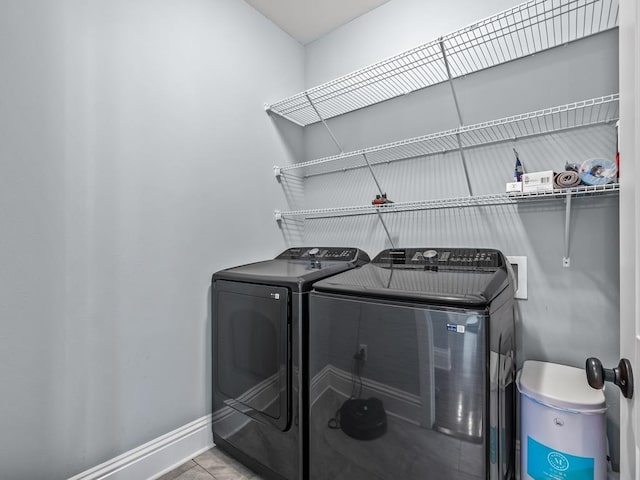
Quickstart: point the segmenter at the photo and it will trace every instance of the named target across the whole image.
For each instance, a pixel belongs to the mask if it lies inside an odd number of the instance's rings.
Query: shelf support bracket
[[[454,85],[443,39],[440,36],[439,43],[448,79],[458,118],[459,124],[461,128],[464,124]],[[469,177],[466,159],[464,154],[464,150],[462,145],[460,133],[456,132],[456,137],[461,158],[466,182],[469,194],[469,196],[473,196],[473,193]]]
[[[324,119],[316,107],[309,95],[305,93],[306,98],[327,130],[333,141],[341,153],[345,153],[342,147]],[[369,161],[365,153],[362,153],[370,173],[381,196],[384,193],[381,187]],[[377,209],[378,218],[381,223],[392,248],[396,248],[389,231],[379,211]]]
[[[370,173],[375,183],[380,195],[382,196],[384,192],[379,183],[370,163],[366,154],[367,153],[362,154]]]
[[[396,248],[392,238],[386,224],[383,219],[379,209],[380,207],[376,207],[376,212],[385,232],[388,239],[390,243],[391,248],[395,249]]]
[[[383,191],[379,183],[370,163],[367,157],[366,153],[362,153],[363,156],[372,177],[374,181],[381,196],[383,195]],[[380,207],[376,207],[376,211],[378,215],[379,220],[381,223],[385,232],[390,243],[391,247],[395,249],[394,243],[389,231],[379,210]]]
[[[567,268],[570,267],[570,225],[571,214],[572,194],[567,192],[566,199],[565,222],[564,244],[564,248],[563,267]]]
[[[337,147],[340,153],[345,153],[342,147],[335,136],[332,131],[329,127],[326,121],[322,116],[316,107],[309,95],[305,91],[305,95],[309,103],[327,130],[330,136]]]

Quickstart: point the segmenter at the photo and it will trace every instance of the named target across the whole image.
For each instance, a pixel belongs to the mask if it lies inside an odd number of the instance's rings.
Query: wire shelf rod
[[[536,51],[549,45],[559,45],[578,37],[582,38],[588,32],[598,31],[598,29],[586,29],[578,30],[577,23],[575,28],[571,29],[569,23],[572,17],[578,20],[576,12],[585,10],[589,5],[604,4],[601,0],[574,0],[559,2],[555,7],[552,1],[545,0],[540,2],[528,2],[515,7],[502,13],[445,36],[446,40],[453,41],[459,38],[461,41],[455,43],[461,50],[465,50],[489,43],[498,39],[506,38],[510,40],[514,55],[529,51]],[[564,22],[560,21],[560,34],[558,39],[557,31],[554,27],[553,33],[557,35],[550,41],[548,34],[548,28],[551,20],[556,20],[560,17],[565,17],[567,21],[566,32],[568,36],[572,34],[576,37],[565,36]],[[534,34],[534,27],[537,27],[538,43],[533,42],[537,37],[518,36],[518,45],[516,45],[512,35],[525,32],[530,34]],[[505,51],[510,42],[498,44],[501,53],[500,57],[506,57]],[[526,17],[522,16],[522,11],[531,11],[531,6],[535,6],[535,13]],[[546,42],[542,41],[543,37],[541,31],[540,25],[544,25],[546,32]],[[551,8],[543,11],[537,8],[544,4],[552,4]],[[516,19],[515,12],[520,13],[520,18]],[[533,45],[529,45],[528,40],[532,40]],[[507,17],[511,17],[511,21],[506,21]],[[525,41],[525,45],[522,45],[522,37]],[[558,22],[551,22],[552,26]],[[564,6],[568,8],[563,11]]]
[[[432,85],[446,80],[446,74],[442,66],[438,65],[442,60],[437,51],[426,56],[418,57],[411,54],[404,54],[412,58],[410,62],[401,63],[394,59],[389,59],[390,68],[378,68],[370,67],[369,76],[358,72],[347,78],[337,80],[338,84],[334,85],[327,84],[301,93],[269,108],[286,117],[302,110],[309,109],[310,105],[305,99],[308,94],[317,104],[326,103],[338,97],[344,97],[345,106],[351,111],[360,108],[363,104],[370,105],[388,98],[420,89],[427,85]],[[354,92],[363,99],[359,101],[348,96]],[[366,88],[374,86],[376,90],[370,91]],[[427,68],[433,64],[433,71]],[[334,116],[329,111],[328,118]],[[431,44],[424,47],[431,48]],[[432,42],[435,48],[436,42]]]
[[[537,135],[564,131],[569,129],[594,125],[616,121],[619,113],[619,94],[611,94],[606,96],[572,103],[471,125],[451,129],[422,136],[312,160],[281,167],[282,172],[318,166],[333,162],[342,162],[368,154],[371,165],[451,151],[458,149],[457,135],[460,135],[460,141],[463,148],[475,147]],[[305,176],[317,174],[312,172]],[[360,161],[359,166],[365,166]],[[350,164],[348,170],[354,167]]]
[[[410,211],[489,206],[511,204],[515,204],[525,201],[533,201],[546,198],[563,198],[569,196],[573,198],[599,194],[616,194],[620,188],[618,183],[593,186],[582,186],[545,192],[488,194],[477,196],[402,202],[382,206],[366,205],[341,207],[277,212],[282,217],[303,217],[308,219],[344,216],[365,215],[404,212]]]
[[[455,78],[475,72],[572,42],[617,27],[619,11],[618,0],[532,0],[492,16],[442,37],[447,52],[451,75]],[[319,110],[321,117],[327,119],[448,80],[447,73],[437,39],[419,46],[268,106],[269,110],[302,125],[321,121],[308,103],[307,94]]]
[[[429,151],[416,151],[409,146],[401,155],[393,156],[378,155],[378,159],[369,163],[373,166],[390,163],[397,161],[408,160],[438,154],[442,154],[460,150],[458,144],[454,142],[450,144],[442,144],[440,148],[434,148]],[[334,169],[300,175],[295,177],[299,178],[307,178],[313,176],[349,171],[366,167],[366,163],[359,163],[354,165],[333,168]],[[485,146],[501,143],[507,141],[512,141],[518,138],[510,135],[505,134],[504,138],[498,139],[494,139],[489,141],[484,139],[479,144],[467,144],[464,148],[469,148],[480,145]],[[554,132],[561,132],[577,128],[588,126],[588,124],[556,129]],[[547,134],[550,132],[540,132],[536,133],[530,133],[526,135],[527,138]],[[348,158],[357,158],[358,154],[348,157],[342,157],[332,161],[341,160]],[[318,163],[313,165],[321,165],[330,162],[323,162],[322,164]],[[437,141],[442,141],[447,139],[437,139]],[[595,124],[600,124],[600,121]]]
[[[441,62],[441,58],[438,46],[438,40],[428,43],[391,58],[382,61],[365,68],[293,96],[279,103],[289,102],[290,107],[281,109],[287,114],[303,108],[307,108],[305,100],[307,94],[312,96],[314,100],[322,102],[330,99],[335,96],[347,94],[388,79],[400,76],[402,74],[432,63]],[[440,75],[436,76],[427,71],[428,82],[443,81],[446,77],[444,69],[440,67]],[[416,82],[413,89],[423,88],[424,82]],[[410,61],[402,62],[406,57],[411,57]],[[404,92],[414,90],[410,88],[403,88]],[[385,88],[384,83],[381,88]],[[392,93],[390,89],[387,93]],[[425,50],[429,53],[424,54]]]
[[[409,160],[422,157],[458,151],[459,147],[456,143],[445,148],[439,149],[429,152],[421,152],[412,154],[408,153],[398,158],[379,158],[378,160],[369,162],[373,166],[392,163],[390,162]],[[304,174],[301,176],[296,175],[296,178],[308,178],[314,176],[331,174],[349,171],[359,169],[366,167],[365,162],[344,167],[338,167],[308,174]],[[492,141],[483,142],[479,145],[485,146],[497,144],[507,141],[512,141],[517,138],[508,136],[503,139],[496,139]],[[581,126],[562,128],[553,132],[561,132],[589,125],[579,125]],[[548,134],[548,132],[531,133],[525,137],[529,138]],[[287,176],[292,175],[289,172]],[[474,147],[472,145],[467,148]]]

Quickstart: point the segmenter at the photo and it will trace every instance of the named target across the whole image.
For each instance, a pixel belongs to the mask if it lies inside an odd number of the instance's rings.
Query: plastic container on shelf
[[[603,391],[593,389],[588,385],[584,369],[540,361],[525,361],[516,379],[521,401],[521,480],[607,480],[606,402]]]

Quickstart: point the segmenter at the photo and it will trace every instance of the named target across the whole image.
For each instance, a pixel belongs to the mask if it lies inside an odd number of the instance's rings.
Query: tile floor
[[[263,480],[258,475],[223,452],[219,449],[214,447],[180,466],[172,471],[158,478],[158,480]]]

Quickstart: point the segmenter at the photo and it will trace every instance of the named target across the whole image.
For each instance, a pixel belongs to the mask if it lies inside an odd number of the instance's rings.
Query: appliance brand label
[[[447,330],[450,331],[458,333],[465,333],[465,327],[464,325],[452,324],[447,324]]]
[[[530,437],[527,437],[527,474],[535,480],[593,480],[595,475],[594,464],[594,458],[582,457],[572,455],[554,450],[538,442]]]

